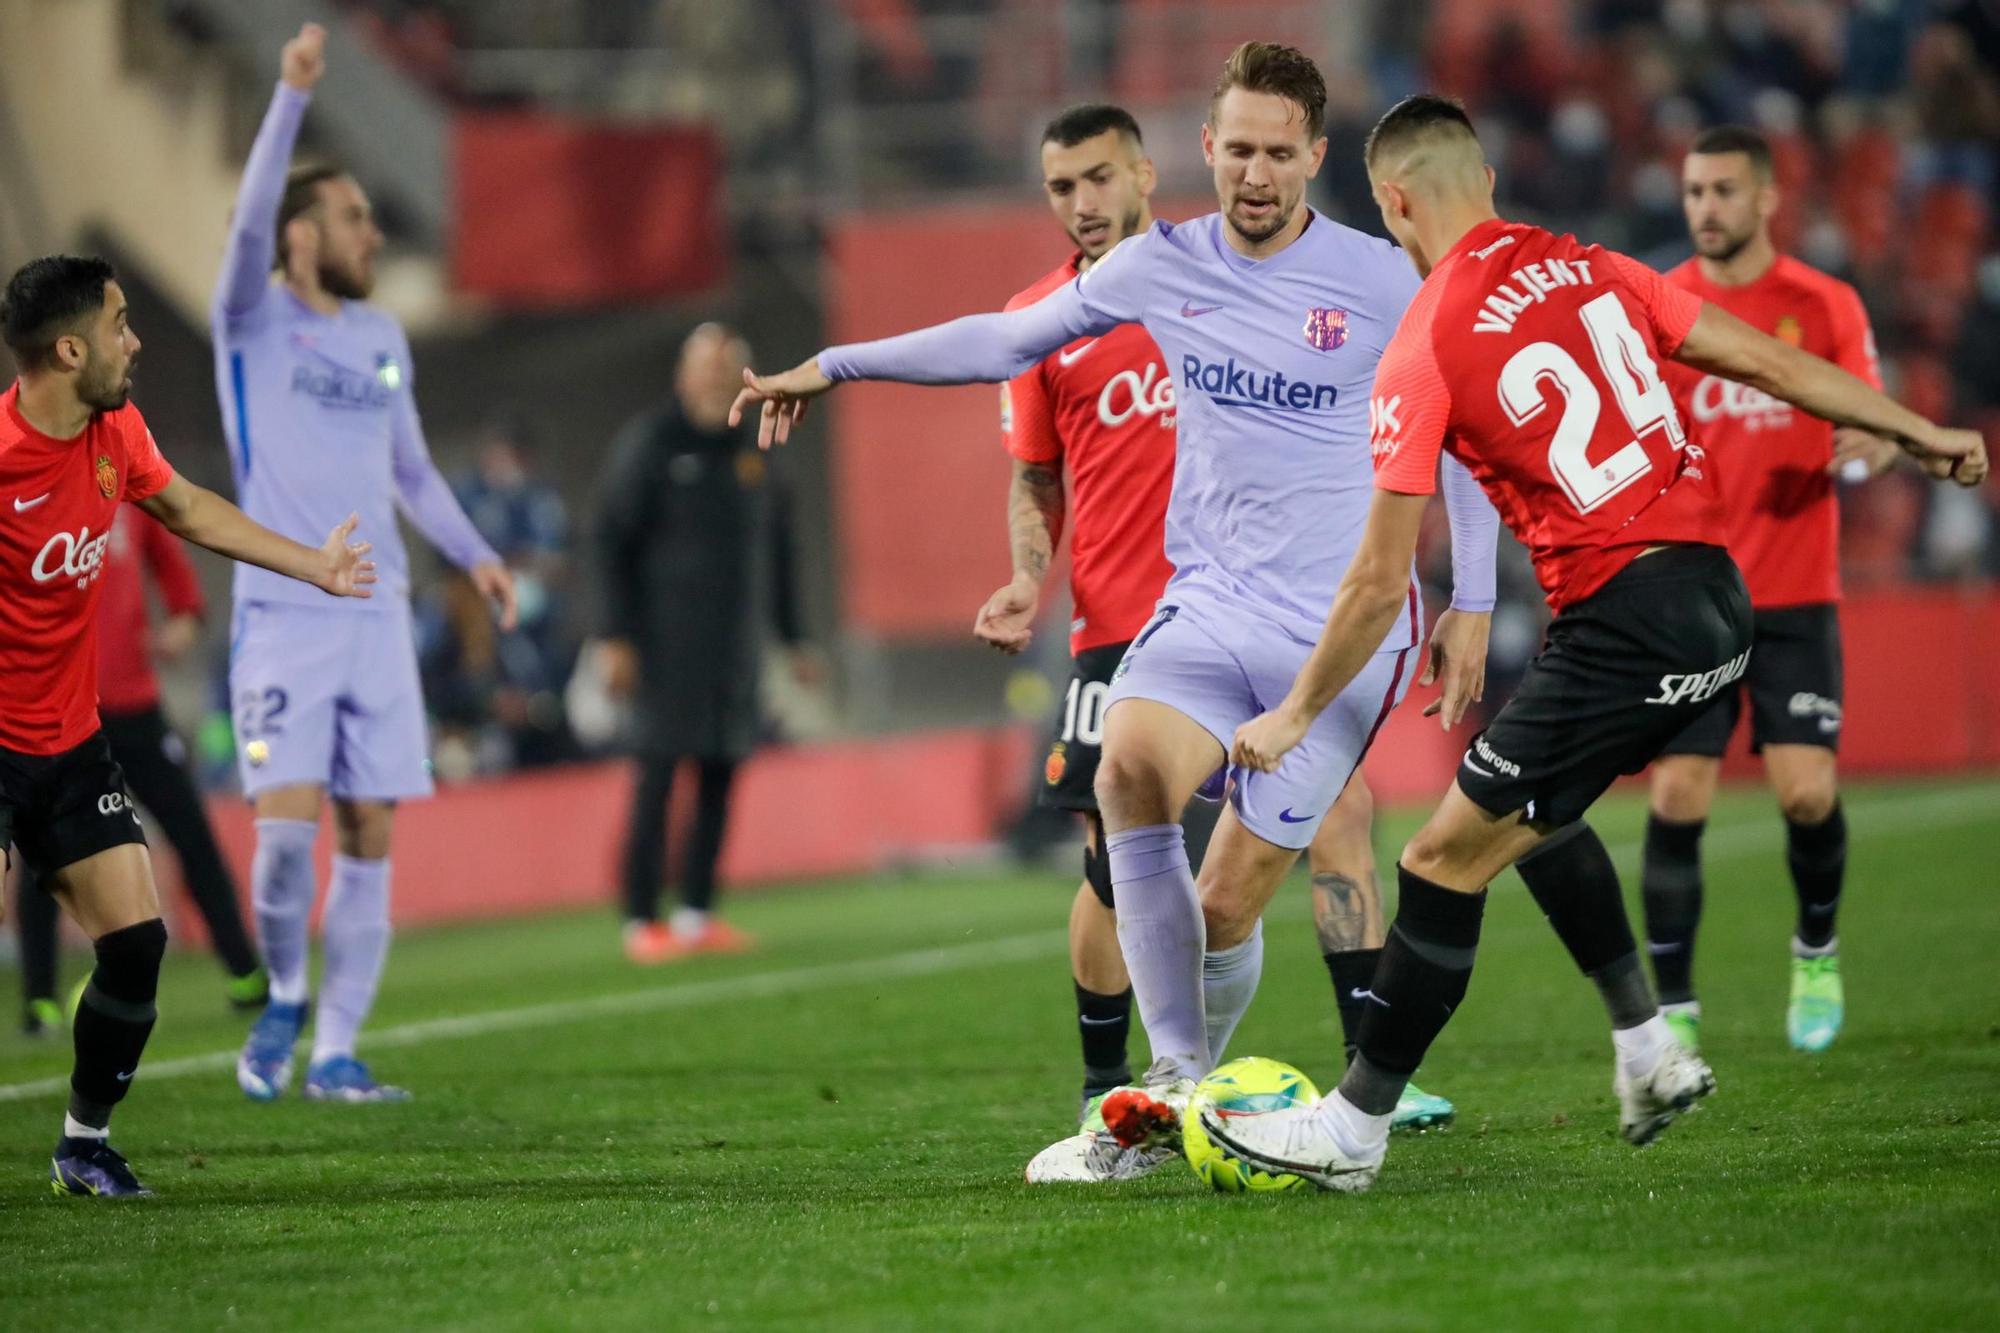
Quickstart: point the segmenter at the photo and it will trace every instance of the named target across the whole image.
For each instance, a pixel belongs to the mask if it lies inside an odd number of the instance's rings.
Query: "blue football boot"
[[[152,1193],[137,1180],[123,1156],[101,1138],[63,1136],[52,1155],[51,1172],[52,1190],[59,1197],[150,1197]]]
[[[274,1001],[267,1006],[250,1031],[236,1065],[237,1082],[247,1097],[259,1101],[274,1101],[288,1088],[293,1074],[293,1050],[306,1019],[307,1006],[304,1002],[285,1004]]]
[[[351,1056],[335,1056],[310,1064],[302,1093],[307,1100],[355,1103],[398,1102],[410,1100],[411,1094],[403,1088],[376,1083],[362,1062]]]

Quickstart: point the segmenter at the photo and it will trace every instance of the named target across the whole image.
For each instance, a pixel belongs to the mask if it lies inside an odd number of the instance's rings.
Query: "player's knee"
[[[94,942],[96,967],[92,975],[92,985],[102,993],[121,1003],[148,1006],[154,1002],[159,975],[168,943],[168,932],[162,919],[155,917],[105,934]]]
[[[1791,824],[1816,825],[1824,822],[1832,813],[1837,800],[1836,786],[1830,775],[1824,778],[1817,777],[1788,784],[1778,792],[1778,800],[1784,818]]]
[[[1652,813],[1663,820],[1675,823],[1692,823],[1706,818],[1711,804],[1712,783],[1702,774],[1688,771],[1679,765],[1663,764],[1656,769],[1651,783],[1650,806]]]
[[[394,809],[393,803],[381,801],[340,801],[335,806],[335,828],[337,849],[344,855],[356,858],[378,860],[388,857]]]
[[[1371,790],[1357,771],[1328,812],[1325,823],[1347,833],[1367,837],[1371,833],[1375,810],[1375,804]]]
[[[1100,761],[1094,785],[1095,794],[1106,823],[1123,828],[1169,822],[1172,816],[1168,810],[1164,780],[1155,765],[1143,760],[1107,752]]]

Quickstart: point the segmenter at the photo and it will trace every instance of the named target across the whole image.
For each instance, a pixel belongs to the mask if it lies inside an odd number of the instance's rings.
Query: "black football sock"
[[[95,942],[97,965],[81,997],[73,1024],[75,1059],[69,1115],[82,1125],[97,1130],[106,1129],[114,1106],[124,1098],[156,1019],[155,1001],[160,967],[168,938],[164,923],[156,918],[105,934]]]
[[[1322,954],[1332,981],[1342,1032],[1345,1058],[1350,1065],[1356,1056],[1362,1018],[1367,1008],[1367,997],[1383,951],[1380,947]]]
[[[20,883],[17,920],[23,999],[30,1004],[38,1000],[52,1001],[56,998],[59,943],[59,907],[54,897],[45,889],[42,879],[32,874],[23,874]]]
[[[1399,907],[1368,990],[1370,997],[1360,1025],[1357,1056],[1338,1085],[1343,1098],[1366,1115],[1392,1114],[1406,1084],[1466,993],[1482,924],[1486,890],[1470,894],[1449,890],[1398,865]]]
[[[1615,1030],[1636,1027],[1659,1012],[1637,955],[1615,869],[1607,849],[1592,828],[1580,820],[1556,832],[1516,863],[1515,867],[1581,971],[1597,985]]]
[[[1085,1071],[1084,1096],[1088,1098],[1132,1082],[1127,1053],[1133,997],[1130,987],[1115,995],[1100,994],[1075,983],[1075,995]]]
[[[1662,1004],[1693,1002],[1692,971],[1695,941],[1703,903],[1700,843],[1706,820],[1681,823],[1650,815],[1647,826],[1642,877],[1642,899],[1648,948]]]
[[[1823,948],[1833,940],[1847,857],[1847,832],[1843,811],[1837,802],[1827,817],[1819,824],[1803,824],[1787,820],[1788,858],[1798,902],[1797,937],[1807,948]]]

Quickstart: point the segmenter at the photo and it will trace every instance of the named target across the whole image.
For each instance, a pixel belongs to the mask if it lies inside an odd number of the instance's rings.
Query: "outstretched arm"
[[[215,303],[217,313],[226,317],[248,312],[262,296],[272,270],[276,244],[275,231],[291,157],[311,91],[324,71],[325,29],[309,23],[282,49],[281,78],[250,152],[240,184]]]
[[[349,541],[359,520],[353,515],[334,529],[320,549],[307,547],[257,524],[227,499],[190,483],[176,474],[158,491],[136,503],[175,535],[225,556],[305,582],[335,596],[369,597],[376,578],[374,562],[365,558],[372,543]]]
[[[1136,257],[1147,236],[1128,238],[1078,280],[1029,305],[1011,311],[977,314],[891,338],[830,348],[789,371],[771,377],[745,371],[745,385],[731,409],[730,425],[739,424],[747,408],[759,406],[759,446],[785,442],[793,425],[803,419],[808,402],[843,381],[867,379],[930,385],[1007,381],[1074,339],[1138,319],[1143,308],[1144,262]]]
[[[1274,771],[1284,754],[1296,746],[1325,707],[1349,685],[1374,654],[1407,602],[1409,574],[1428,497],[1377,489],[1359,549],[1339,587],[1320,639],[1280,705],[1237,729],[1230,761],[1261,772]]]

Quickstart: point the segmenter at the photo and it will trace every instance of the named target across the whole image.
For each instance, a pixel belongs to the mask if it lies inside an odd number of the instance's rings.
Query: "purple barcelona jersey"
[[[1316,641],[1341,578],[1357,549],[1375,490],[1369,443],[1368,399],[1378,361],[1420,281],[1401,250],[1314,212],[1296,242],[1263,260],[1246,259],[1228,246],[1219,213],[1176,224],[1162,222],[1122,243],[1080,277],[1035,304],[1005,314],[972,316],[902,337],[831,349],[820,355],[820,368],[835,380],[868,378],[930,383],[1003,380],[1073,339],[1140,322],[1159,346],[1174,380],[1178,417],[1177,462],[1165,530],[1166,554],[1176,571],[1160,603],[1198,608],[1201,618],[1226,635],[1232,616],[1261,615],[1303,644]],[[1496,515],[1469,473],[1446,459],[1443,487],[1452,522],[1456,606],[1470,611],[1492,608]],[[1413,647],[1418,618],[1404,616],[1384,640],[1383,652]]]
[[[357,538],[372,542],[380,581],[374,599],[330,599],[305,584],[250,565],[237,565],[234,594],[239,601],[299,603],[355,615],[403,609],[409,590],[408,559],[396,525],[398,508],[454,563],[464,568],[496,558],[462,511],[429,455],[413,397],[413,371],[407,337],[392,315],[364,301],[343,301],[333,316],[309,308],[273,277],[275,228],[290,157],[308,97],[280,83],[258,135],[244,173],[211,315],[218,393],[239,504],[252,518],[295,540],[317,547],[350,512],[360,514]]]

